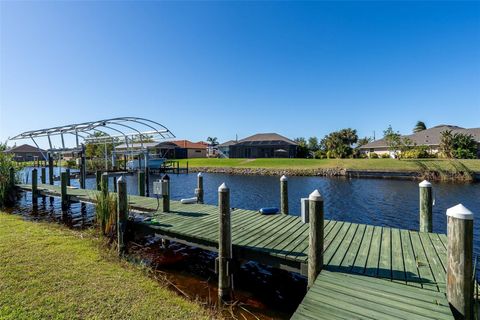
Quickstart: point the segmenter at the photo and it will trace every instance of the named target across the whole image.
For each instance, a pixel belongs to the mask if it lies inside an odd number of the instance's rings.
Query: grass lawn
[[[480,172],[480,159],[470,160],[454,160],[432,159],[408,160],[384,159],[215,159],[202,158],[198,159],[184,159],[180,160],[182,166],[185,166],[187,161],[190,167],[220,167],[243,168],[259,168],[282,169],[313,169],[336,168],[359,170],[402,171],[418,171],[427,170],[458,171],[465,167],[472,171]]]
[[[140,268],[119,260],[105,249],[91,231],[73,231],[59,225],[24,221],[21,217],[0,213],[0,319],[188,319],[206,319],[209,315],[201,306],[180,297],[151,278]]]

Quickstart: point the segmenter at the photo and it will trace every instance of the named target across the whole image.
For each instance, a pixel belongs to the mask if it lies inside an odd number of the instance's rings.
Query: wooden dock
[[[446,235],[413,231],[338,221],[326,220],[324,230],[324,268],[294,315],[294,319],[330,319],[375,318],[436,319],[453,318],[446,299]],[[302,223],[300,217],[288,215],[264,215],[250,210],[236,209],[231,212],[233,255],[234,259],[253,260],[278,268],[306,275],[308,249],[309,225]],[[184,204],[171,200],[171,213],[156,212],[157,199],[130,195],[129,207],[149,213],[144,214],[152,217],[151,221],[137,220],[134,225],[136,233],[155,234],[161,237],[217,252],[218,242],[218,206],[198,204]],[[96,190],[68,189],[67,193],[72,200],[94,202]],[[41,184],[37,188],[42,195],[60,196],[60,187]],[[31,190],[31,185],[18,185],[25,190]]]

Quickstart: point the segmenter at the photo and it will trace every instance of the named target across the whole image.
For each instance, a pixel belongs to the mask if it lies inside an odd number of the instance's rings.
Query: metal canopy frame
[[[134,142],[139,141],[143,150],[143,140],[150,139],[157,141],[164,139],[175,138],[175,135],[165,126],[155,121],[143,118],[135,117],[120,117],[60,126],[23,132],[9,139],[14,140],[31,139],[40,150],[36,138],[48,138],[49,147],[48,152],[70,152],[81,151],[84,143],[103,144],[108,142],[117,143],[124,141],[128,148],[130,142]],[[75,136],[75,147],[66,148],[64,136],[68,134]],[[61,140],[61,148],[53,148],[51,137],[60,136]],[[104,134],[101,136],[95,136],[96,132]],[[46,156],[42,153],[45,160]]]

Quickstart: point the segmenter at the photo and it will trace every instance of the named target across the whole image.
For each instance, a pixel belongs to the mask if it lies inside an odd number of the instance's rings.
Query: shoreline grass
[[[187,160],[189,167],[224,168],[267,169],[288,169],[292,170],[317,169],[331,169],[336,168],[340,169],[355,170],[390,171],[404,171],[423,172],[426,170],[450,172],[454,172],[458,171],[459,166],[473,172],[480,172],[480,159],[464,160],[434,159],[420,159],[408,160],[386,159],[299,159],[295,158],[291,159],[283,159],[279,158],[273,159],[262,158],[256,159],[228,159],[206,158],[198,158],[194,159],[183,159],[179,160],[181,166],[186,166]]]
[[[143,269],[120,260],[102,246],[102,242],[95,234],[93,230],[77,231],[53,224],[25,221],[21,217],[0,212],[0,288],[0,319],[171,319],[207,319],[210,315],[200,305],[179,296],[148,276]]]

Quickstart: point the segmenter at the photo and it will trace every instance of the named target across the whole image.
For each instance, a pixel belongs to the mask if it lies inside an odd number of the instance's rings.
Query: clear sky
[[[166,125],[180,139],[200,140],[213,135],[222,141],[261,132],[277,132],[291,138],[315,136],[322,137],[329,132],[346,127],[356,128],[361,136],[372,136],[375,129],[378,138],[389,124],[403,133],[409,133],[418,119],[430,126],[446,123],[467,127],[480,127],[480,2],[183,2],[16,2],[0,1],[0,137],[1,141],[22,131],[52,126],[119,116],[137,116],[150,118]]]

